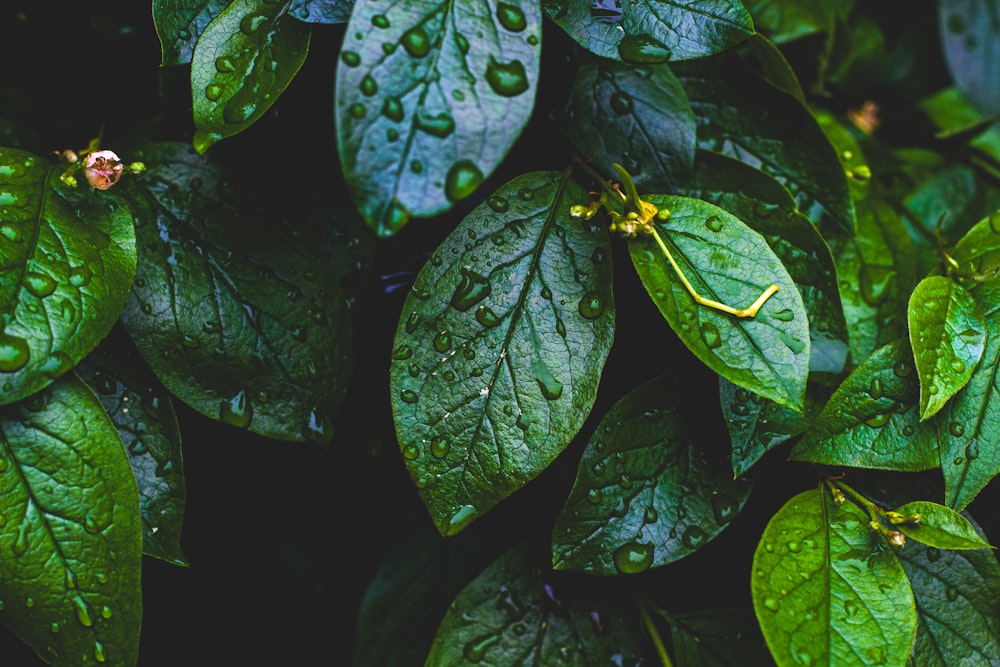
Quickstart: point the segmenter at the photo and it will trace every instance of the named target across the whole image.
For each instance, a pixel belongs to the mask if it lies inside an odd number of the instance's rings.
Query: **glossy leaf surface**
[[[733,479],[725,442],[707,440],[698,415],[700,405],[681,403],[680,378],[661,375],[631,391],[604,416],[581,457],[574,485],[553,529],[553,562],[556,569],[605,574],[636,574],[686,557],[716,537],[739,514],[752,490],[751,478]]]
[[[394,235],[411,218],[441,214],[474,192],[504,158],[526,124],[533,109],[539,75],[541,40],[541,13],[537,2],[465,3],[408,2],[388,5],[372,0],[360,0],[354,5],[336,74],[335,107],[337,142],[341,164],[360,214],[382,236]]]
[[[600,664],[642,665],[638,624],[631,601],[595,586],[593,590],[578,588],[547,569],[544,546],[528,543],[510,549],[489,566],[457,596],[438,628],[426,665],[456,665],[466,663],[479,663],[495,665],[556,664],[578,667]]]
[[[748,610],[710,610],[671,616],[669,620],[676,664],[692,667],[773,667],[773,662],[761,638],[752,613]]]
[[[231,3],[205,27],[194,49],[191,61],[191,88],[196,131],[193,138],[194,148],[202,155],[213,145],[223,139],[240,133],[259,120],[274,103],[298,72],[308,53],[312,27],[288,16],[290,0],[240,0]]]
[[[711,369],[737,385],[796,410],[802,410],[810,355],[809,325],[801,296],[789,274],[763,237],[733,215],[712,204],[692,198],[656,195],[644,198],[660,209],[671,212],[667,223],[655,223],[663,240],[695,289],[703,296],[738,308],[749,307],[772,282],[780,287],[753,318],[739,318],[696,303],[682,284],[664,254],[648,234],[628,240],[632,262],[653,302],[686,346]]]
[[[958,550],[986,548],[990,546],[977,532],[974,525],[959,513],[944,506],[928,501],[914,501],[898,507],[895,511],[900,514],[906,516],[917,514],[922,518],[917,522],[903,522],[896,527],[907,536],[927,545],[940,549]]]
[[[228,6],[231,0],[152,0],[152,17],[161,46],[161,66],[190,64],[195,45],[208,24]]]
[[[656,63],[707,56],[730,48],[753,34],[754,28],[751,18],[741,3],[734,0],[698,0],[690,2],[640,0],[623,3],[595,2],[570,2],[566,0],[543,0],[544,13],[583,47],[596,55],[636,64]]]
[[[506,183],[475,209],[454,229],[421,270],[404,304],[394,340],[390,384],[395,429],[404,460],[440,533],[452,535],[536,476],[568,445],[591,409],[603,366],[612,342],[615,313],[611,288],[612,268],[606,230],[568,215],[571,206],[589,201],[589,195],[563,172],[531,172]]]
[[[332,436],[333,421],[350,379],[351,330],[345,300],[339,288],[337,271],[331,260],[329,221],[321,225],[306,216],[281,223],[273,212],[249,192],[230,187],[227,169],[203,159],[185,145],[161,144],[147,147],[143,154],[149,169],[140,186],[129,189],[129,196],[138,213],[137,232],[142,261],[122,320],[144,359],[170,393],[206,416],[280,440],[328,442]]]
[[[810,490],[792,497],[770,520],[754,554],[752,588],[755,611],[768,646],[779,667],[805,664],[826,666],[845,665],[904,665],[909,654],[917,623],[913,595],[902,566],[891,551],[875,552],[866,514],[850,501],[838,507],[825,490]]]
[[[996,64],[1000,54],[1000,10],[994,0],[942,0],[938,5],[942,46],[946,64],[958,88],[970,98],[985,114],[992,115],[1000,113],[1000,80],[996,75]]]
[[[349,18],[354,4],[353,0],[292,0],[289,12],[292,17],[307,23],[329,24],[346,22]]]
[[[95,347],[118,320],[136,269],[136,250],[132,216],[127,203],[120,195],[122,184],[109,191],[91,190],[79,173],[80,186],[70,188],[58,178],[70,165],[53,163],[18,149],[0,149],[0,311],[4,323],[0,335],[0,403],[9,403],[34,394],[70,369]]]
[[[5,407],[0,416],[0,554],[0,598],[3,602],[3,621],[47,662],[58,667],[96,663],[131,667],[137,663],[141,615],[140,577],[142,540],[137,488],[129,462],[115,428],[94,393],[72,373],[25,402]]]

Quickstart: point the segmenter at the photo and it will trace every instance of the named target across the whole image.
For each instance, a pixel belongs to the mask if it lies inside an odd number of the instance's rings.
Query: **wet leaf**
[[[908,471],[926,470],[939,466],[935,427],[931,422],[920,422],[918,408],[918,379],[914,369],[912,353],[904,340],[900,339],[880,348],[853,370],[837,388],[818,416],[790,452],[790,459],[843,466]]]
[[[80,186],[70,188],[58,178],[70,165],[53,163],[18,149],[0,149],[0,261],[4,269],[0,278],[0,309],[3,325],[0,331],[0,403],[11,403],[35,393],[72,368],[96,346],[118,320],[136,269],[136,250],[132,216],[127,202],[120,194],[123,183],[108,191],[91,190],[79,173]]]
[[[542,5],[546,14],[580,45],[596,55],[636,64],[647,64],[701,57],[729,49],[754,33],[752,20],[742,4],[733,0],[709,0],[697,3],[696,7],[686,2],[641,0],[625,2],[568,2],[564,0],[543,0]]]
[[[990,545],[977,532],[974,525],[959,513],[947,507],[928,501],[914,501],[896,508],[897,513],[904,516],[920,515],[920,520],[916,522],[904,522],[895,527],[907,536],[931,547],[954,550],[988,548]]]
[[[832,19],[838,15],[846,13],[845,8],[851,3],[825,0],[748,0],[745,4],[752,15],[756,28],[778,44],[790,42],[812,34],[824,32],[830,29]]]
[[[142,258],[122,321],[147,364],[172,395],[208,417],[279,440],[330,442],[334,421],[350,377],[351,324],[330,245],[329,222],[302,216],[289,220],[266,201],[231,185],[240,174],[198,156],[189,146],[162,143],[143,149],[148,170],[141,183],[127,192],[138,213],[137,236]],[[295,193],[290,184],[281,191]]]
[[[740,46],[740,55],[744,62],[755,71],[757,75],[774,87],[793,97],[803,104],[807,102],[796,72],[778,46],[758,31]]]
[[[584,588],[562,575],[550,573],[543,544],[526,543],[510,549],[489,566],[455,598],[439,627],[425,665],[487,664],[496,665],[565,665],[643,664],[638,621],[631,601],[598,582]]]
[[[354,4],[354,0],[292,0],[289,13],[293,17],[304,22],[322,24],[333,24],[346,22],[349,18]]]
[[[590,196],[565,173],[532,171],[505,184],[477,207],[453,230],[420,271],[405,302],[395,336],[390,373],[391,396],[396,433],[405,463],[436,526],[443,535],[453,535],[543,471],[575,436],[592,407],[601,372],[611,344],[615,319],[609,240],[605,229],[569,216],[571,206],[587,202]]]
[[[733,479],[725,443],[707,438],[699,415],[704,406],[682,402],[681,379],[662,375],[632,390],[603,417],[581,457],[574,485],[553,529],[552,547],[554,568],[608,575],[636,574],[686,557],[716,537],[740,513],[752,489],[751,478]]]
[[[807,107],[792,96],[766,83],[741,61],[729,53],[718,56],[672,65],[673,70],[686,91],[698,124],[698,146],[739,160],[772,176],[791,192],[799,209],[824,232],[854,234],[855,214],[845,175],[835,150]]]
[[[763,641],[752,613],[748,610],[709,610],[699,612],[671,615],[669,619],[675,659],[675,664],[687,667],[773,667],[773,662]]]
[[[194,48],[206,26],[230,4],[232,0],[188,0],[181,2],[174,0],[152,0],[152,17],[161,46],[161,66],[185,65],[191,62]]]
[[[654,65],[638,68],[610,60],[589,59],[576,70],[572,90],[566,104],[565,119],[561,127],[579,151],[595,165],[622,164],[632,176],[639,190],[679,193],[689,178],[695,151],[695,127],[693,115],[682,87],[666,65]],[[609,171],[605,175],[610,178],[615,176]]]
[[[143,534],[143,553],[176,565],[188,566],[181,547],[181,538],[186,500],[186,489],[181,447],[181,435],[170,394],[149,371],[123,330],[117,329],[76,367],[75,371],[94,391],[113,422],[124,445],[138,485]]]
[[[244,131],[264,115],[298,73],[308,53],[312,26],[288,16],[290,0],[245,0],[231,3],[205,27],[194,49],[191,61],[191,86],[195,132],[192,144],[202,156],[215,143]]]
[[[651,299],[686,346],[708,367],[735,384],[795,410],[802,410],[810,353],[809,325],[802,299],[792,279],[763,237],[730,213],[708,202],[686,197],[655,195],[644,198],[658,208],[671,212],[666,223],[656,223],[661,237],[696,291],[704,297],[741,309],[750,306],[773,282],[780,289],[769,298],[754,318],[738,318],[695,302],[650,234],[628,240],[631,259]]]
[[[1000,12],[992,0],[944,0],[938,4],[939,22],[944,59],[957,87],[971,99],[984,114],[991,115],[1000,113],[1000,81],[996,76],[996,63],[1000,53]]]
[[[1000,568],[993,550],[983,549],[955,551],[941,549],[910,541],[897,555],[911,583],[918,614],[917,632],[909,664],[913,667],[950,667],[954,665],[997,664],[1000,660],[1000,619],[996,612],[996,602],[1000,597]]]
[[[851,130],[849,130],[843,118],[822,110],[817,110],[812,113],[837,154],[847,179],[852,199],[856,202],[865,198],[868,194],[873,175],[867,160],[859,144]]]
[[[58,667],[105,662],[110,665],[135,665],[138,657],[141,614],[140,574],[142,539],[136,482],[115,427],[92,391],[72,373],[26,401],[5,407],[0,414],[0,590],[4,623],[51,665]]]
[[[890,550],[874,551],[868,516],[851,501],[838,507],[824,490],[810,490],[793,497],[770,519],[753,557],[752,600],[762,632],[778,667],[807,664],[824,666],[874,664],[903,665],[909,654],[917,623],[913,595],[902,566]]]
[[[950,279],[942,276],[930,276],[921,281],[910,296],[908,308],[908,322],[909,336],[920,386],[920,417],[924,420],[937,413],[969,380],[982,358],[986,342],[986,327],[982,311],[969,292]]]
[[[383,237],[397,233],[411,218],[438,215],[472,194],[502,161],[526,124],[533,109],[539,75],[541,40],[541,15],[537,2],[499,2],[490,13],[461,3],[409,2],[386,7],[373,0],[359,0],[354,7],[338,63],[335,92],[335,116],[340,162],[361,216]]]

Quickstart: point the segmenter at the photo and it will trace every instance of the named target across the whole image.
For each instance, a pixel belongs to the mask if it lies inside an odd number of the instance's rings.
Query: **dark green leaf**
[[[630,0],[626,2],[570,2],[566,0],[543,0],[542,4],[546,14],[583,47],[596,55],[637,64],[662,63],[668,61],[702,57],[728,49],[753,34],[754,28],[750,16],[741,3],[735,0],[707,0],[694,3],[671,0]]]
[[[938,5],[942,45],[945,62],[958,88],[970,98],[984,114],[1000,114],[1000,80],[996,75],[996,64],[1000,55],[1000,8],[994,0],[942,0]]]
[[[633,177],[638,190],[658,192],[680,192],[690,175],[695,149],[695,123],[685,93],[667,65],[650,65],[640,69],[610,60],[590,59],[577,70],[566,108],[566,119],[562,127],[579,152],[596,165],[622,164]]]
[[[194,49],[191,62],[191,85],[195,130],[193,146],[202,155],[215,143],[245,130],[262,117],[298,73],[308,53],[312,26],[293,19],[287,14],[291,0],[245,0],[233,2],[205,27]]]
[[[412,216],[432,216],[449,210],[456,202],[471,195],[503,160],[532,113],[539,75],[541,38],[541,13],[537,2],[499,2],[493,15],[461,4],[420,1],[386,6],[373,0],[357,0],[347,30],[336,75],[335,112],[340,162],[356,203],[364,219],[384,237],[398,232]]]
[[[898,507],[895,511],[904,517],[916,515],[920,516],[919,521],[905,521],[896,527],[909,537],[922,543],[940,549],[960,550],[965,549],[977,549],[991,546],[976,531],[974,526],[958,512],[939,504],[927,501],[914,501]]]
[[[775,0],[747,0],[746,5],[752,15],[757,29],[772,40],[779,44],[792,41],[809,35],[829,30],[834,16],[845,11],[840,7],[846,7],[847,3],[842,0]]]
[[[806,431],[790,453],[790,459],[854,467],[912,471],[930,469],[939,465],[934,424],[930,422],[920,423],[918,411],[918,379],[914,371],[912,352],[904,340],[897,340],[878,349],[855,369],[834,392],[816,420]]]
[[[745,63],[753,69],[757,75],[774,87],[793,97],[805,106],[807,104],[805,94],[802,89],[796,73],[780,49],[762,34],[757,32],[740,46],[740,54]]]
[[[649,295],[686,346],[707,366],[735,384],[796,410],[802,410],[810,352],[809,325],[800,293],[788,273],[762,236],[730,213],[710,203],[692,198],[656,195],[645,198],[662,211],[667,209],[671,215],[666,223],[656,223],[661,237],[699,295],[738,308],[749,307],[772,282],[780,287],[753,318],[738,318],[695,302],[654,240],[647,234],[629,240],[629,250],[634,265]]]
[[[875,349],[907,334],[906,321],[906,303],[916,279],[913,245],[895,210],[882,200],[874,197],[869,197],[858,202],[857,234],[852,237],[827,236],[835,260],[842,302],[846,319],[851,325],[848,330],[851,356],[854,363],[858,363],[873,353]]]
[[[891,551],[874,551],[868,516],[851,501],[838,507],[824,490],[804,491],[787,502],[770,520],[754,554],[752,588],[754,607],[765,639],[778,666],[808,665],[827,666],[884,664],[904,665],[910,651],[917,623],[913,595],[903,569]]]
[[[58,178],[70,165],[53,163],[17,149],[0,149],[0,236],[4,237],[0,250],[0,310],[3,322],[0,339],[0,403],[7,404],[31,395],[65,373],[91,351],[118,320],[136,269],[136,250],[132,216],[126,201],[120,196],[121,184],[108,191],[93,190],[85,185],[70,188]]]
[[[936,413],[968,382],[983,356],[986,340],[986,326],[982,311],[969,292],[951,279],[941,276],[931,276],[922,280],[911,294],[908,307],[908,319],[909,337],[920,385],[920,417],[922,421]]]
[[[917,606],[918,622],[915,642],[909,663],[910,667],[952,667],[956,665],[1000,665],[1000,623],[996,603],[1000,596],[1000,569],[994,552],[987,549],[950,551],[914,542],[908,544],[897,553],[910,581]]]
[[[669,619],[676,664],[685,667],[773,667],[773,662],[756,626],[755,619],[749,610],[711,610],[679,615],[671,615]]]
[[[309,23],[329,24],[346,22],[349,18],[354,4],[354,0],[292,0],[289,14],[298,20]]]
[[[152,0],[152,17],[161,46],[161,65],[165,66],[182,65],[191,62],[193,51],[206,26],[230,4],[232,0]]]
[[[634,574],[686,557],[716,537],[740,512],[752,489],[751,479],[733,479],[725,445],[717,441],[700,440],[706,433],[699,416],[704,407],[693,404],[681,408],[681,379],[662,375],[631,391],[604,416],[581,458],[573,487],[553,529],[553,562],[556,569],[606,574]]]
[[[977,110],[967,97],[955,87],[949,87],[928,98],[921,100],[919,107],[939,129],[937,133],[938,137],[952,141],[956,140],[969,142],[969,146],[982,152],[996,163],[1000,162],[1000,127],[996,127],[996,117],[987,117]]]
[[[264,202],[231,185],[233,175],[181,144],[147,146],[143,155],[149,169],[142,182],[127,190],[139,219],[136,226],[142,261],[122,321],[149,367],[174,396],[209,417],[280,440],[329,442],[334,420],[351,374],[351,324],[330,249],[329,222],[305,217],[285,221]]]
[[[725,55],[677,64],[672,68],[686,90],[698,124],[698,144],[701,148],[722,153],[742,161],[771,175],[791,191],[799,209],[813,221],[833,230],[853,234],[855,226],[855,213],[844,172],[836,152],[808,108],[792,96],[767,84],[737,58]]]
[[[423,664],[436,629],[453,597],[482,571],[497,554],[481,537],[468,534],[446,539],[432,531],[418,533],[402,542],[390,551],[379,566],[365,592],[358,615],[352,663],[354,667],[410,667]],[[384,641],[391,636],[393,641]]]
[[[801,294],[808,317],[811,342],[809,368],[815,379],[818,373],[835,377],[844,370],[848,352],[848,337],[833,258],[825,241],[809,220],[798,211],[789,192],[770,176],[741,162],[717,153],[701,150],[696,155],[694,175],[687,195],[709,201],[733,214],[762,235],[782,262]]]
[[[585,590],[574,587],[565,575],[553,575],[547,568],[544,545],[530,543],[512,548],[488,567],[454,599],[439,627],[425,665],[487,664],[502,667],[528,665],[643,665],[638,624],[631,601],[607,590],[598,583]]]
[[[871,170],[857,140],[841,119],[841,118],[823,110],[817,110],[812,113],[835,150],[848,181],[848,184],[852,199],[856,201],[863,199],[867,196],[872,176]]]
[[[117,430],[92,391],[72,373],[22,403],[5,407],[0,415],[0,543],[4,552],[0,562],[0,593],[4,622],[50,665],[67,667],[94,662],[129,667],[137,664],[141,615],[140,575],[142,539],[136,483]]]
[[[139,489],[139,500],[143,531],[143,553],[180,566],[188,566],[180,544],[186,500],[186,490],[181,448],[181,435],[170,395],[148,370],[124,332],[117,329],[76,367],[75,371],[95,392],[117,428],[119,436],[125,446]]]
[[[533,172],[509,181],[469,214],[445,240],[421,270],[405,302],[395,336],[390,382],[395,428],[404,460],[440,533],[452,535],[542,472],[572,440],[593,406],[600,375],[612,341],[615,317],[609,242],[606,229],[569,216],[571,206],[587,202],[590,196],[565,173]]]

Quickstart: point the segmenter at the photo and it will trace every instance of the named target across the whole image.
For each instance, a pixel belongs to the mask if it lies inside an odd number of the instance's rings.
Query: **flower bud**
[[[887,532],[886,537],[888,541],[892,546],[896,547],[900,547],[904,546],[905,542],[905,535],[899,531],[893,530]]]
[[[120,178],[123,171],[123,166],[117,154],[109,150],[99,150],[87,154],[84,167],[84,173],[87,181],[93,189],[106,190],[113,186]]]

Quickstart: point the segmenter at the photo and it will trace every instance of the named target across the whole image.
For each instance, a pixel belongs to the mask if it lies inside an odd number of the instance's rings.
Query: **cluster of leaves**
[[[0,617],[49,664],[138,664],[142,554],[184,566],[179,540],[185,496],[175,399],[212,419],[276,440],[328,444],[352,375],[352,311],[380,240],[419,232],[425,220],[463,213],[413,279],[399,313],[387,379],[399,455],[438,534],[408,542],[386,560],[360,610],[355,664],[823,664],[947,664],[1000,662],[1000,566],[967,508],[1000,472],[994,376],[999,363],[1000,135],[991,123],[1000,106],[992,52],[1000,6],[995,0],[939,1],[928,24],[890,27],[897,18],[854,2],[777,1],[404,3],[307,0],[153,1],[164,67],[188,66],[194,130],[185,140],[141,141],[116,149],[146,167],[106,192],[74,187],[63,177],[74,165],[27,150],[27,140],[0,150],[0,381]],[[632,584],[703,549],[741,518],[761,469],[782,448],[819,485],[786,498],[763,531],[747,572],[753,610],[683,610]],[[339,168],[303,177],[293,170],[240,168],[218,151],[261,122],[304,64],[318,23],[342,26],[333,110]],[[604,414],[593,414],[618,320],[614,273],[633,272],[662,318],[655,354],[690,358],[713,379],[720,439],[674,375],[663,373],[628,388]],[[488,513],[571,452],[578,443],[576,476],[546,536],[497,553],[466,537]],[[567,76],[554,124],[566,145],[563,165],[518,173],[492,188],[492,179],[535,118],[545,55]],[[889,84],[893,73],[905,81],[928,25],[950,75],[913,93]],[[867,471],[927,473],[944,484],[872,483]],[[462,562],[441,605],[440,580],[422,576],[450,555]],[[765,294],[759,310],[739,312]]]

